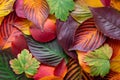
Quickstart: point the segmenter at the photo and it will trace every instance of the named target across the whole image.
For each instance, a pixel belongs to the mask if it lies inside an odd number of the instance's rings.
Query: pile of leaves
[[[63,0],[0,0],[0,80],[119,80],[120,78],[120,19],[120,0]]]

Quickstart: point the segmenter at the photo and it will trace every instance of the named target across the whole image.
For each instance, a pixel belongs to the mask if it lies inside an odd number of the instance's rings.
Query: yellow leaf
[[[116,9],[120,11],[120,0],[111,0],[111,6]]]
[[[111,68],[112,71],[120,73],[120,55],[115,56],[113,59],[112,59],[110,63],[111,65],[110,64]]]
[[[101,0],[83,0],[84,1],[85,1],[88,6],[90,6],[90,7],[104,7],[104,5],[102,3]],[[82,0],[81,0],[82,1]]]
[[[47,76],[45,77],[44,77],[38,80],[64,80],[62,78],[55,76]]]
[[[1,17],[8,15],[12,10],[13,12],[13,5],[15,1],[16,0],[0,0],[0,17]]]
[[[85,56],[87,53],[79,51],[76,51],[78,56],[78,60],[80,65],[85,72],[90,73],[90,67],[83,61]]]

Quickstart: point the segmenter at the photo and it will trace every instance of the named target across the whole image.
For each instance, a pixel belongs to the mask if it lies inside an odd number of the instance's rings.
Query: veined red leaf
[[[27,42],[30,50],[34,57],[35,56],[41,63],[53,66],[57,66],[61,61],[63,58],[67,59],[67,56],[66,55],[58,43],[57,40],[52,41],[47,43],[42,43],[36,42],[36,41],[31,38],[33,37],[27,36],[26,35]]]
[[[91,18],[87,20],[79,26],[80,27],[76,30],[74,40],[73,47],[70,48],[70,50],[76,50],[85,51],[94,50],[102,45],[106,39],[106,38],[102,33],[98,31],[95,25],[95,23],[93,19],[94,18]]]
[[[32,24],[33,23],[24,18],[17,18],[13,24],[12,25],[14,26],[22,32],[27,35],[30,35],[30,27]]]
[[[68,19],[66,22],[63,22],[59,20],[57,20],[57,37],[58,41],[68,55],[74,58],[77,58],[76,53],[73,51],[68,51],[68,50],[73,42],[74,35],[75,31],[79,25],[79,23],[77,23],[70,15]]]
[[[42,28],[44,23],[48,16],[49,12],[49,8],[47,3],[46,0],[24,0],[24,4],[23,8],[24,8],[25,15],[27,18],[28,19],[31,21],[40,28]]]
[[[11,25],[15,20],[17,17],[15,13],[13,11],[12,13],[5,17],[0,27],[0,49],[4,49],[10,47],[11,46],[11,42],[14,41],[16,35],[18,35],[22,33],[16,29],[16,28]]]
[[[17,16],[24,18],[26,18],[25,15],[23,7],[23,4],[24,0],[16,0],[15,7],[15,9]]]
[[[12,47],[11,45],[12,53],[15,57],[16,56],[24,49],[28,49],[28,46],[26,41],[23,35],[20,35],[16,36],[14,41],[12,41]]]
[[[97,26],[96,27],[107,36],[114,39],[119,39],[120,41],[120,13],[116,10],[110,7],[104,7],[102,8],[90,8],[94,17],[95,22]]]
[[[104,6],[110,6],[110,4],[111,0],[101,0],[101,2],[102,2]]]
[[[94,80],[93,77],[92,77],[88,74],[82,70],[79,64],[76,60],[72,59],[70,59],[68,63],[67,68],[68,70],[66,76],[65,74],[64,80]]]

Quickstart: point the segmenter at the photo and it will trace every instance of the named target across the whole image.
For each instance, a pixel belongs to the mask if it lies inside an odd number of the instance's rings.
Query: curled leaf
[[[105,42],[106,38],[102,33],[97,30],[95,23],[93,19],[94,18],[91,18],[87,20],[78,27],[75,33],[73,46],[68,50],[76,50],[85,51],[94,50],[99,47]]]
[[[32,58],[32,54],[30,54],[28,50],[25,49],[21,51],[21,54],[18,54],[17,59],[16,58],[12,60],[10,60],[10,63],[11,67],[16,74],[22,74],[23,72],[27,75],[25,76],[31,76],[35,75],[36,71],[37,73],[37,68],[39,68],[39,66],[40,62],[39,62],[34,58]]]
[[[91,52],[86,55],[84,61],[87,62],[87,63],[90,67],[90,71],[92,72],[90,72],[92,76],[99,76],[99,75],[103,77],[107,74],[109,73],[110,67],[110,59],[112,55],[112,49],[109,45],[105,44],[105,45],[99,48],[94,51]]]
[[[34,23],[37,27],[42,28],[44,23],[48,16],[49,12],[49,8],[47,3],[46,0],[24,0],[23,4],[25,4],[23,6],[26,18]]]

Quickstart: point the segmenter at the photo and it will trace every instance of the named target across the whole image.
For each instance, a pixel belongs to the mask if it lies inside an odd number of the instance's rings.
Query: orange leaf
[[[23,8],[24,8],[25,15],[27,18],[27,19],[31,21],[39,27],[42,28],[44,23],[48,16],[49,12],[49,8],[47,3],[46,0],[24,0],[24,4]]]
[[[5,49],[11,46],[11,42],[14,41],[16,35],[22,34],[19,32],[21,31],[19,31],[11,25],[17,17],[15,13],[14,12],[5,17],[0,27],[0,49]]]
[[[116,9],[120,11],[120,0],[111,0],[111,6]]]
[[[2,22],[4,18],[5,17],[0,17],[0,26]]]
[[[41,79],[38,80],[64,80],[62,78],[55,76],[47,76]]]

